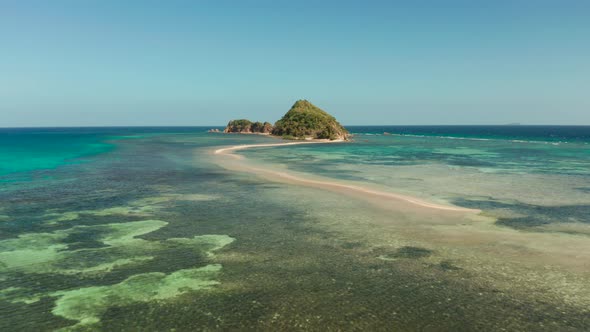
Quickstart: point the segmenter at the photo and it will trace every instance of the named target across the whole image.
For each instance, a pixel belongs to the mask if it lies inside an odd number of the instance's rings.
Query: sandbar
[[[280,171],[264,167],[251,165],[244,162],[234,163],[229,163],[226,161],[220,161],[219,164],[228,169],[258,174],[272,180],[297,184],[340,192],[347,193],[353,193],[401,202],[407,203],[424,208],[455,212],[464,212],[479,213],[480,210],[466,208],[429,202],[415,197],[376,189],[358,185],[342,183],[329,179],[313,179],[294,174],[284,171]],[[330,144],[339,143],[343,141],[315,140],[310,141],[260,144],[236,145],[217,149],[213,153],[216,155],[228,156],[236,160],[246,161],[244,157],[233,153],[235,151],[254,148],[285,146],[307,144]]]

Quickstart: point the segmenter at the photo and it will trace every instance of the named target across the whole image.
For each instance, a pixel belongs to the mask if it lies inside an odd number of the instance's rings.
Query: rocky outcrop
[[[273,128],[271,124],[267,122],[261,123],[263,122],[252,122],[246,119],[240,119],[238,120],[231,120],[228,124],[224,130],[224,133],[247,133],[270,134]]]
[[[251,127],[252,132],[254,133],[271,134],[273,127],[269,122],[263,122],[265,123],[258,122],[254,122]]]

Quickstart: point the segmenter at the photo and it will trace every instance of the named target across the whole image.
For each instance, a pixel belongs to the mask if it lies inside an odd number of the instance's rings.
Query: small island
[[[306,100],[298,100],[285,115],[272,126],[269,122],[252,122],[246,119],[231,120],[224,130],[224,133],[234,133],[263,134],[277,136],[281,137],[285,139],[300,140],[326,139],[331,140],[347,140],[350,136],[349,132],[331,115]]]
[[[269,122],[260,123],[262,122],[252,122],[246,119],[240,119],[238,120],[231,120],[228,124],[224,130],[224,133],[250,133],[267,134],[271,134],[273,127]]]

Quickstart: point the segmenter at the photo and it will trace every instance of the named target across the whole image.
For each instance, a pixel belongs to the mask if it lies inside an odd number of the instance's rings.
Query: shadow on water
[[[585,193],[590,193],[590,187],[578,187],[580,188],[575,188],[575,189]]]
[[[381,257],[385,259],[395,259],[400,258],[411,259],[415,259],[424,258],[430,256],[434,251],[425,248],[410,246],[404,246],[398,249],[380,248],[374,249],[373,252]]]
[[[539,230],[538,226],[544,226],[552,224],[575,223],[590,224],[590,205],[574,205],[552,206],[544,206],[520,203],[508,203],[491,200],[479,200],[457,199],[452,202],[460,206],[478,209],[491,212],[504,210],[516,213],[521,216],[515,217],[499,217],[496,224],[517,229],[535,230]]]

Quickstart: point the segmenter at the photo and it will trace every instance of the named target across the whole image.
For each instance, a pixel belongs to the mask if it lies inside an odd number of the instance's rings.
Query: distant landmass
[[[347,140],[350,135],[348,131],[331,115],[306,100],[298,100],[285,115],[272,126],[269,122],[253,122],[246,119],[230,120],[223,133],[243,133],[266,134],[282,137],[286,139],[318,139],[341,140]]]

